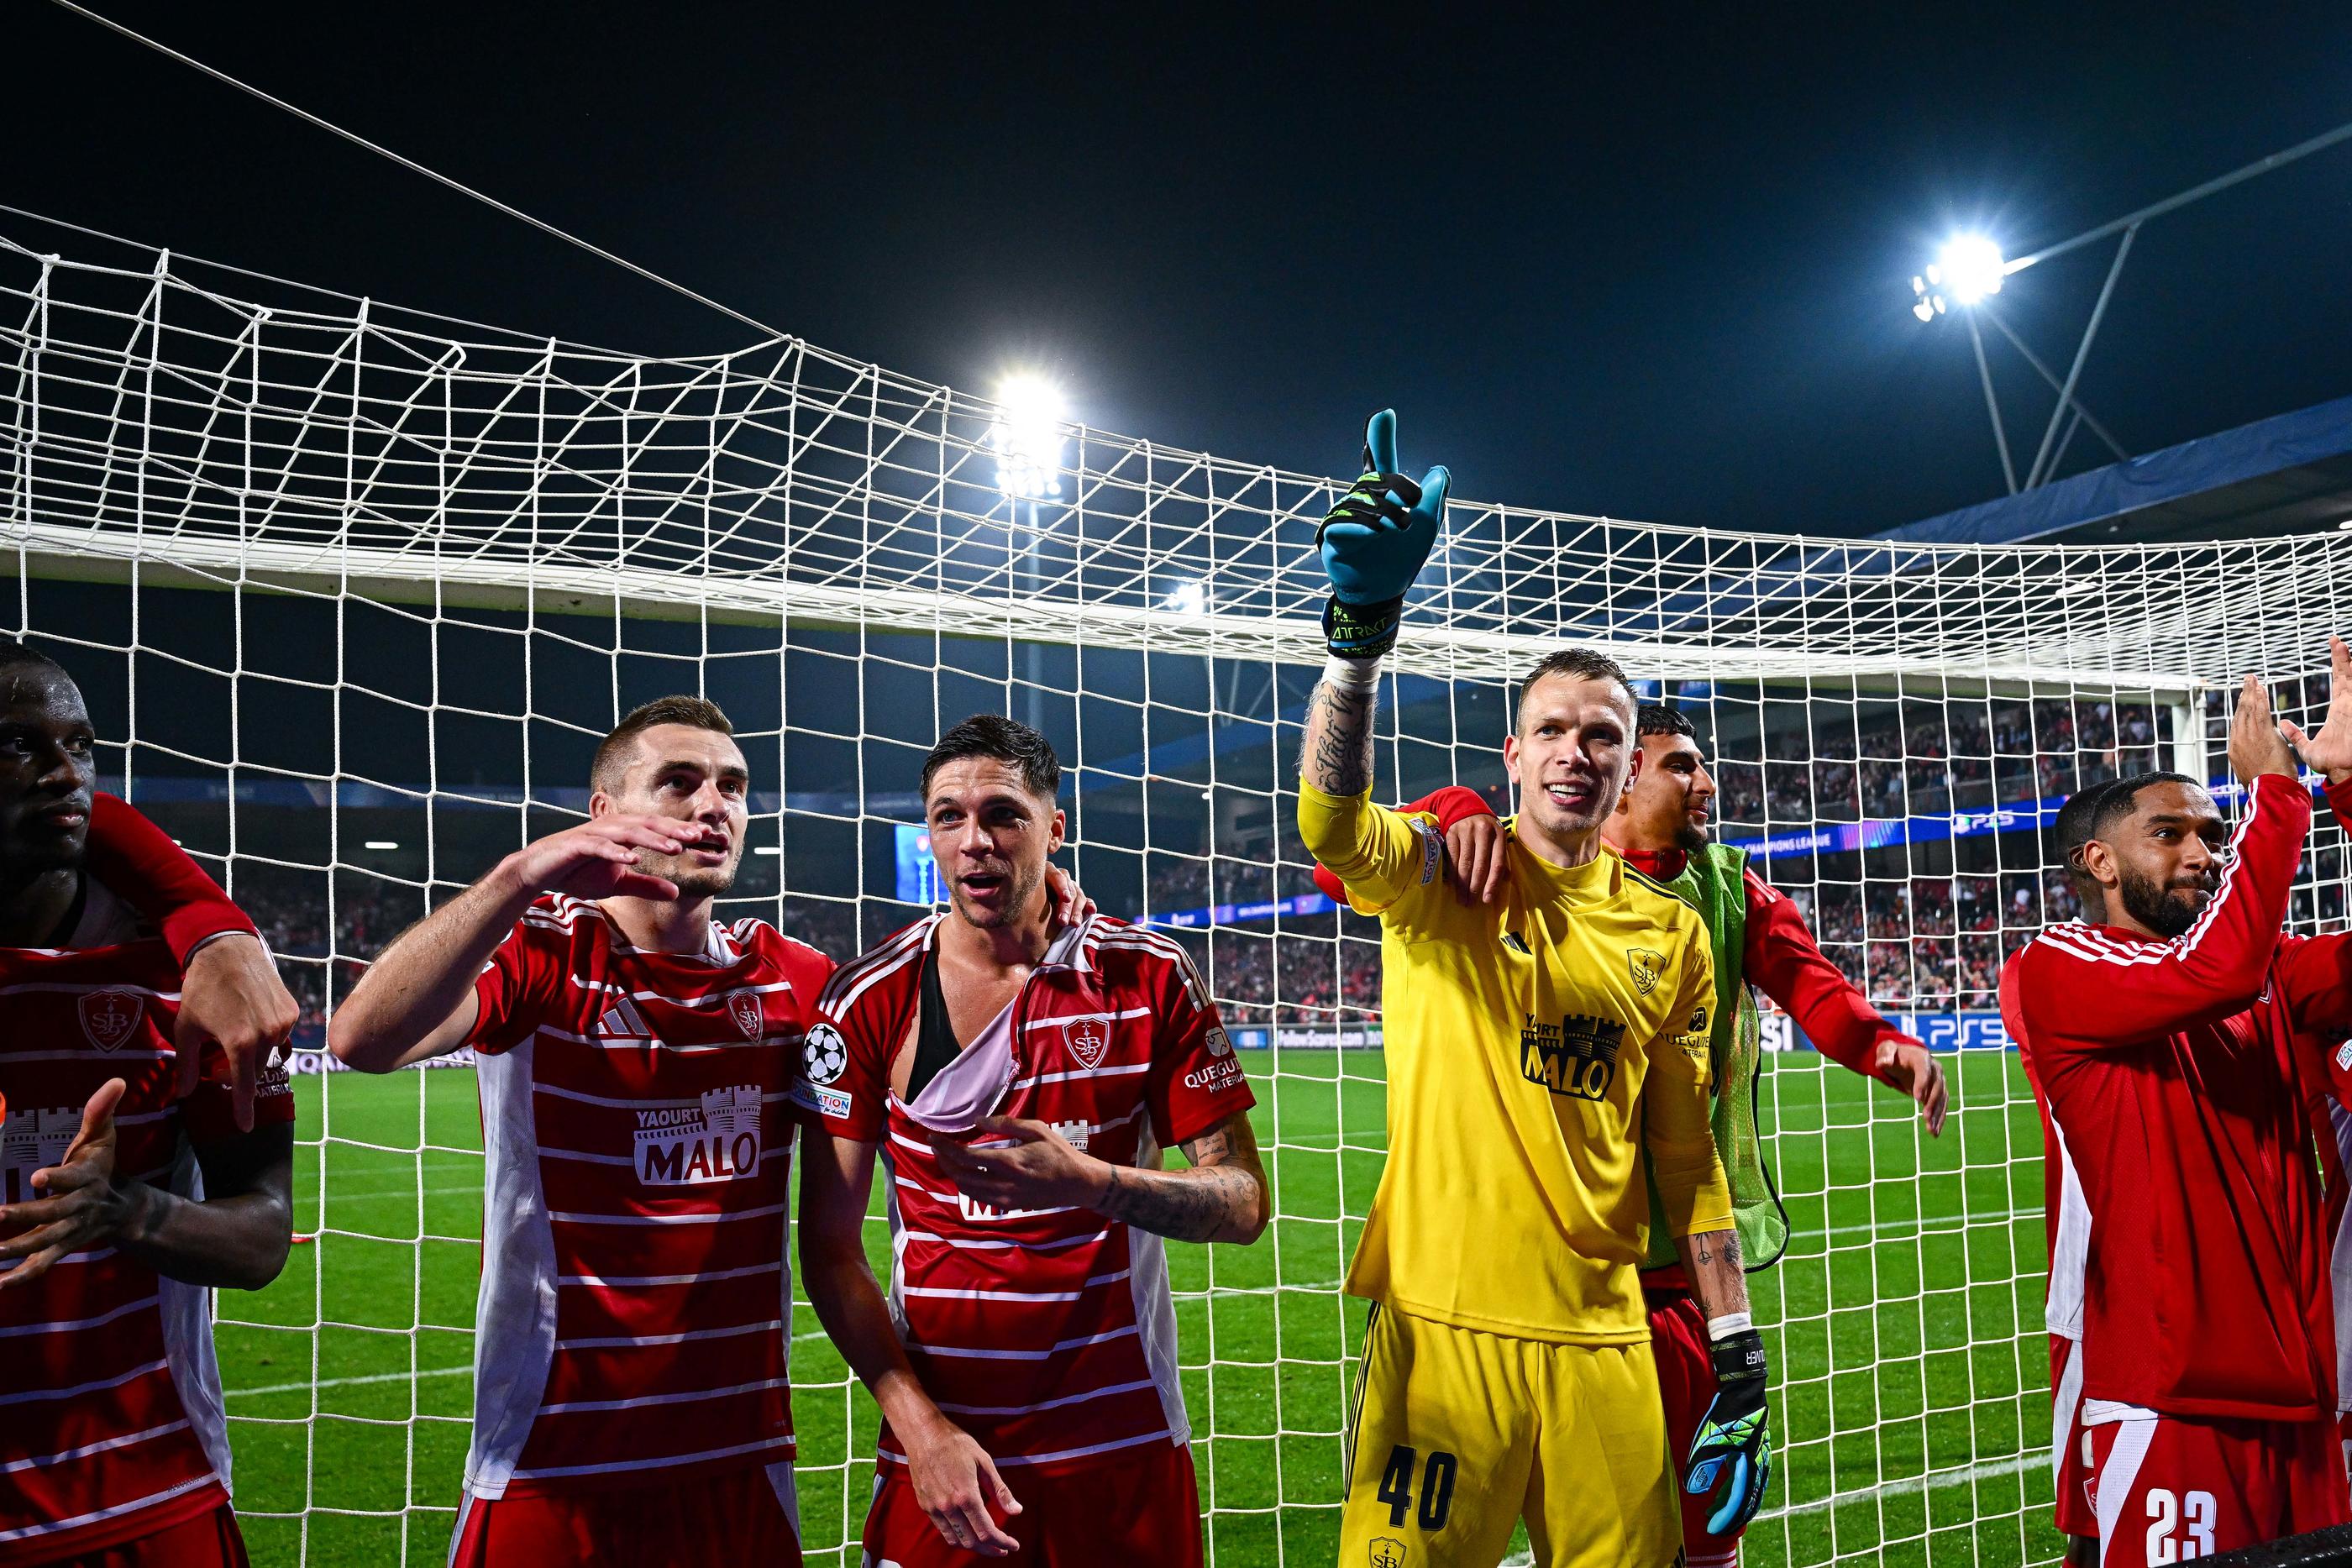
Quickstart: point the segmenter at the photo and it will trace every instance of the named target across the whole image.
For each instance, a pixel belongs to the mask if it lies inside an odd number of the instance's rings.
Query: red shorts
[[[1682,1290],[1645,1291],[1653,1350],[1659,1378],[1668,1444],[1668,1457],[1680,1502],[1686,1561],[1690,1568],[1727,1568],[1738,1562],[1738,1535],[1715,1536],[1705,1528],[1713,1500],[1689,1494],[1681,1487],[1681,1473],[1699,1427],[1717,1391],[1704,1313],[1692,1295]]]
[[[197,1514],[142,1538],[43,1563],[40,1568],[248,1568],[248,1558],[232,1508],[224,1502],[213,1510]]]
[[[2352,1521],[2344,1459],[2333,1420],[2287,1423],[2143,1416],[2077,1426],[2090,1438],[2090,1496],[2095,1510],[2102,1568],[2131,1568],[2200,1558]]]
[[[2053,1410],[2052,1445],[2056,1529],[2071,1537],[2095,1537],[2099,1530],[2092,1504],[2089,1465],[2090,1432],[2079,1425],[2082,1370],[2075,1343],[2061,1334],[2051,1333]]]
[[[631,1478],[629,1483],[498,1500],[464,1499],[449,1559],[450,1568],[530,1568],[558,1564],[750,1562],[769,1568],[798,1568],[802,1562],[796,1492],[789,1461],[737,1469],[686,1482]]]
[[[1052,1476],[1030,1474],[1023,1466],[1003,1467],[1001,1473],[1023,1511],[996,1521],[1021,1546],[1008,1557],[991,1559],[950,1545],[918,1503],[904,1466],[881,1467],[862,1542],[870,1568],[972,1568],[988,1562],[1024,1568],[1202,1568],[1203,1557],[1197,1482],[1189,1446],[1154,1444],[1077,1471]]]

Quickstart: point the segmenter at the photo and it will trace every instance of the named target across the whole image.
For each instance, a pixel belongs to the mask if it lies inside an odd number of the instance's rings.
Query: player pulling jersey
[[[206,1289],[164,1278],[114,1246],[68,1253],[31,1284],[0,1291],[0,1564],[46,1563],[188,1530],[211,1545],[208,1562],[242,1560],[226,1511],[230,1461]],[[163,940],[136,940],[127,908],[92,884],[79,931],[59,949],[0,949],[0,1071],[9,1095],[0,1134],[0,1206],[34,1200],[33,1173],[59,1165],[82,1125],[84,1104],[108,1079],[123,1079],[127,1091],[115,1111],[117,1177],[147,1181],[187,1198],[203,1196],[196,1151],[237,1136],[226,1084],[209,1075],[189,1099],[174,1101],[173,1022],[180,994],[180,966]],[[282,1070],[264,1073],[255,1104],[256,1124],[273,1127],[293,1120],[293,1098]]]
[[[1178,1372],[1176,1329],[1162,1239],[1083,1207],[999,1211],[962,1195],[940,1166],[921,1115],[936,1101],[969,1089],[943,1071],[911,1107],[890,1091],[892,1062],[919,1027],[943,1025],[933,949],[942,914],[917,923],[835,976],[809,1039],[803,1101],[833,1136],[879,1146],[886,1169],[893,1244],[890,1295],[910,1363],[937,1406],[972,1435],[1024,1498],[1023,1526],[1107,1550],[1116,1530],[1139,1524],[1157,1533],[1171,1561],[1192,1560],[1171,1530],[1171,1504],[1191,1520],[1190,1427]],[[1004,1019],[1001,1040],[973,1040],[960,1061],[1002,1051],[1002,1078],[992,1069],[973,1112],[1047,1122],[1085,1154],[1124,1166],[1158,1169],[1161,1150],[1180,1145],[1255,1103],[1213,1006],[1185,953],[1171,939],[1098,915],[1063,930]],[[866,1542],[879,1561],[929,1562],[943,1547],[905,1490],[903,1448],[887,1422],[878,1439],[881,1477]],[[1122,1518],[1070,1507],[1089,1487],[1114,1486],[1139,1452],[1171,1478]],[[1024,1476],[1087,1478],[1058,1511]]]

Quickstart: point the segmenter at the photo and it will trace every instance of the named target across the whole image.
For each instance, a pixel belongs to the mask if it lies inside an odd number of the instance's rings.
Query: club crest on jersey
[[[1066,1020],[1063,1024],[1065,1051],[1086,1071],[1092,1071],[1099,1066],[1107,1052],[1109,1041],[1108,1026],[1100,1019],[1088,1018]]]
[[[97,990],[77,998],[77,1010],[83,1031],[91,1044],[101,1052],[112,1052],[120,1049],[136,1030],[143,1012],[142,1001],[136,994],[120,990]]]
[[[1566,1015],[1557,1024],[1542,1023],[1528,1016],[1521,1032],[1522,1071],[1527,1080],[1546,1086],[1552,1093],[1597,1102],[1605,1098],[1613,1081],[1616,1059],[1626,1028],[1622,1022],[1584,1015]]]
[[[1404,1568],[1406,1561],[1406,1549],[1404,1542],[1392,1538],[1382,1537],[1374,1539],[1370,1544],[1369,1552],[1370,1568]]]
[[[635,1163],[641,1184],[651,1186],[701,1185],[758,1175],[762,1153],[761,1090],[754,1084],[708,1091],[698,1099],[635,1109]]]
[[[1629,948],[1626,953],[1631,977],[1640,994],[1646,996],[1654,988],[1661,976],[1665,961],[1663,954],[1645,948]]]
[[[764,1030],[764,1017],[761,998],[758,993],[751,990],[739,990],[730,994],[727,1002],[728,1009],[739,1029],[748,1040],[756,1042],[762,1038]]]

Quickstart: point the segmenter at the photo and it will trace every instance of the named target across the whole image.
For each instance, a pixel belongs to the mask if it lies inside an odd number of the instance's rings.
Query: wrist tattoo
[[[1325,680],[1318,684],[1310,697],[1307,734],[1300,769],[1316,788],[1340,798],[1359,795],[1370,787],[1373,770],[1370,719],[1373,706],[1372,692],[1348,692]]]
[[[1250,1173],[1238,1167],[1210,1166],[1176,1173],[1113,1168],[1110,1184],[1097,1210],[1108,1217],[1169,1239],[1203,1242],[1243,1227],[1256,1199],[1256,1180]]]

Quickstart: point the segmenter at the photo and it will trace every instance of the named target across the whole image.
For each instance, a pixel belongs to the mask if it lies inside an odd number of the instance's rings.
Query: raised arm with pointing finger
[[[1706,1495],[1717,1520],[1744,1521],[1760,1502],[1769,1469],[1763,1343],[1751,1323],[1730,1196],[1709,1124],[1709,1036],[1717,1003],[1711,952],[1698,913],[1601,847],[1601,828],[1636,773],[1636,701],[1622,669],[1597,651],[1562,649],[1528,674],[1502,753],[1520,801],[1497,900],[1457,899],[1440,881],[1444,848],[1435,827],[1373,804],[1370,719],[1380,657],[1395,640],[1404,596],[1440,532],[1447,482],[1442,468],[1416,486],[1397,473],[1395,416],[1383,413],[1367,429],[1365,472],[1318,532],[1318,555],[1334,590],[1324,618],[1331,661],[1310,702],[1300,763],[1299,831],[1358,909],[1381,917],[1389,1156],[1346,1287],[1373,1303],[1342,1518],[1342,1561],[1394,1554],[1437,1568],[1496,1561],[1519,1518],[1558,1560],[1666,1563],[1680,1548],[1676,1490]],[[1637,1271],[1648,1247],[1654,1178],[1662,1218],[1702,1303],[1720,1391],[1673,1476],[1654,1462],[1575,1467],[1570,1454],[1663,1455],[1667,1438]]]
[[[679,819],[614,812],[534,841],[513,852],[463,893],[404,933],[373,963],[361,982],[336,1010],[330,1028],[331,1048],[348,1067],[381,1073],[457,1050],[465,1043],[478,1017],[478,977],[533,902],[550,893],[592,901],[610,897],[674,901],[679,892],[673,883],[637,869],[646,855],[675,856],[706,841],[706,826]]]
[[[829,959],[757,918],[718,916],[746,849],[751,773],[725,714],[708,699],[680,695],[641,705],[604,737],[590,768],[590,821],[525,845],[392,946],[332,1016],[330,1043],[349,1064],[379,1072],[465,1046],[474,1051],[485,1146],[483,1243],[475,1341],[474,1414],[450,1568],[507,1563],[748,1561],[780,1564],[800,1561],[793,1491],[786,1211],[797,1124],[786,1096]]]

